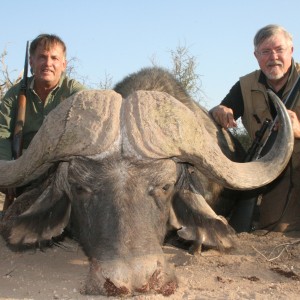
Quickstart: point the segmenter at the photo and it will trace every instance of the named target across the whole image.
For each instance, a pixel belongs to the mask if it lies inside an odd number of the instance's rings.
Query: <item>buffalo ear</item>
[[[221,250],[224,250],[233,246],[232,236],[234,232],[224,217],[216,215],[212,209],[201,195],[184,189],[179,191],[175,196],[173,200],[173,209],[178,221],[182,226],[182,228],[176,232],[182,239],[193,241],[194,246],[191,250],[194,252],[201,250],[201,246],[203,245]]]
[[[69,221],[71,209],[71,204],[62,187],[62,185],[57,183],[56,176],[54,176],[44,182],[41,186],[33,188],[25,192],[15,200],[5,213],[1,221],[0,232],[8,241],[12,245],[28,245],[50,240],[54,237],[61,235],[64,229],[67,225]]]

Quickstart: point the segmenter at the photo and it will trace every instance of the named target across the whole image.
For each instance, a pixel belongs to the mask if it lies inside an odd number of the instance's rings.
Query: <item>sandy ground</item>
[[[185,251],[169,246],[164,246],[164,251],[169,260],[175,267],[179,282],[179,286],[175,294],[169,297],[164,297],[160,295],[147,295],[132,297],[136,300],[173,299],[285,299],[300,299],[300,233],[287,236],[277,233],[270,233],[266,235],[248,234],[243,233],[236,236],[236,248],[228,253],[222,254],[215,251],[206,251],[196,257],[189,254]],[[6,245],[4,240],[0,237],[0,299],[113,299],[119,299],[100,296],[84,296],[79,293],[88,271],[88,261],[75,240],[66,239],[60,246],[55,246],[42,250],[32,250],[24,252],[12,252]]]

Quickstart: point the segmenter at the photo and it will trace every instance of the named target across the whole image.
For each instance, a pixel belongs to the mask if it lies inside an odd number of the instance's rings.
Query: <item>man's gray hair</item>
[[[291,34],[284,28],[281,26],[274,24],[270,24],[258,30],[254,38],[254,45],[255,51],[263,41],[279,33],[283,33],[286,39],[289,46],[293,46],[293,38]]]

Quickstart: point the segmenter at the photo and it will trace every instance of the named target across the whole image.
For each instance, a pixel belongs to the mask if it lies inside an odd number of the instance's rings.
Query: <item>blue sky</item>
[[[270,23],[280,24],[293,34],[294,40],[294,58],[300,61],[300,23],[299,18],[300,0],[254,0],[250,1],[232,0],[211,0],[207,1],[195,0],[87,0],[83,1],[73,0],[54,0],[48,1],[29,0],[25,1],[2,1],[1,6],[0,31],[0,53],[5,47],[8,52],[6,62],[14,78],[23,69],[26,42],[41,33],[53,33],[58,35],[66,42],[68,49],[68,58],[77,57],[77,73],[95,83],[103,80],[108,73],[115,83],[127,75],[151,64],[151,58],[163,67],[171,68],[172,64],[170,50],[174,50],[180,45],[188,47],[190,54],[196,57],[198,63],[197,74],[201,75],[201,89],[204,94],[204,104],[208,109],[219,103],[239,77],[258,68],[253,53],[253,37],[258,29]]]

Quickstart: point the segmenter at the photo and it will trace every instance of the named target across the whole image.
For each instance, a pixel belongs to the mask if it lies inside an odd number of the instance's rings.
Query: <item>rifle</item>
[[[25,121],[26,105],[26,95],[28,79],[28,57],[29,41],[27,41],[26,46],[25,60],[24,67],[23,77],[20,86],[18,97],[18,110],[15,125],[13,137],[12,148],[13,159],[16,159],[20,157],[22,153],[23,143],[23,129]],[[15,196],[15,189],[10,187],[7,191],[3,207],[3,212],[13,203]]]
[[[258,198],[262,195],[257,195],[257,192],[253,191],[249,191],[244,193],[243,198],[238,200],[234,211],[230,219],[230,223],[233,228],[238,232],[249,232],[253,230],[252,223]],[[277,115],[272,122],[268,119],[265,120],[261,127],[256,133],[255,138],[246,155],[244,162],[254,161],[265,155],[271,148],[275,140],[278,132],[274,130],[277,120]],[[284,102],[286,108],[290,110],[294,108],[296,104],[299,99],[300,85],[300,75]],[[268,94],[272,96],[276,96],[271,90],[267,90]],[[262,144],[262,140],[268,129],[268,134],[264,142]]]

